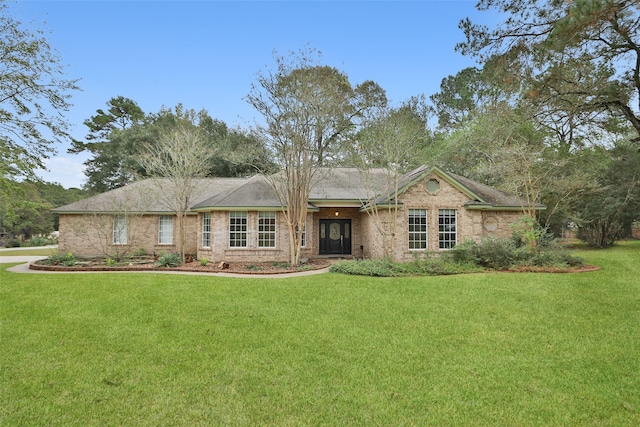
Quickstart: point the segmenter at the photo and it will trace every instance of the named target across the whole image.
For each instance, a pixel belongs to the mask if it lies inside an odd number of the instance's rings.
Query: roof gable
[[[390,204],[409,189],[425,178],[430,175],[436,175],[458,190],[470,199],[463,205],[470,209],[521,209],[526,206],[526,202],[516,196],[461,176],[456,174],[446,172],[437,167],[424,165],[415,169],[400,177],[398,184],[398,191],[392,194],[384,194],[377,198],[374,203],[379,206],[385,206]],[[546,207],[541,204],[536,204],[536,209],[543,209]]]

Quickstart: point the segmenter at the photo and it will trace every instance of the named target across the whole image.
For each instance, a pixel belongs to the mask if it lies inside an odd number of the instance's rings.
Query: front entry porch
[[[321,219],[319,222],[319,255],[351,255],[352,251],[352,226],[351,219]]]

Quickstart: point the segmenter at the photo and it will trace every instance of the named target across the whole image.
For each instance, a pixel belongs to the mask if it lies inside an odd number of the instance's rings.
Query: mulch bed
[[[74,266],[65,266],[60,264],[54,265],[46,264],[47,260],[37,261],[30,264],[29,268],[34,270],[66,272],[92,271],[96,272],[119,271],[169,271],[211,273],[229,273],[253,275],[282,274],[322,269],[330,266],[332,261],[327,259],[310,259],[300,266],[292,268],[286,263],[278,262],[227,263],[209,262],[204,266],[197,260],[190,260],[186,263],[177,267],[157,267],[155,259],[147,258],[140,258],[127,264],[107,265],[103,259],[82,259]],[[589,265],[563,268],[527,266],[515,267],[496,272],[515,273],[525,272],[548,273],[575,273],[597,271],[600,267]]]
[[[29,268],[34,270],[45,271],[70,272],[85,271],[105,272],[110,271],[171,271],[217,273],[256,274],[281,274],[322,269],[330,266],[330,261],[326,260],[310,260],[304,264],[295,268],[291,268],[283,263],[227,263],[228,268],[220,268],[218,263],[209,262],[206,266],[202,266],[199,261],[188,262],[181,266],[177,267],[157,267],[154,262],[144,263],[133,263],[129,265],[122,265],[110,266],[106,265],[102,262],[98,263],[84,262],[79,265],[72,266],[56,265],[47,265],[40,262],[34,262],[30,264]]]

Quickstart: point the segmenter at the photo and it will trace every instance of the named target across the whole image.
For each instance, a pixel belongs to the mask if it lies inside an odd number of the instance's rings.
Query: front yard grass
[[[270,280],[144,273],[74,274],[17,274],[0,267],[0,425],[182,425],[572,425],[640,426],[640,242],[628,242],[605,251],[579,251],[586,263],[603,267],[600,271],[580,274],[500,273],[429,277],[377,278],[331,274]]]

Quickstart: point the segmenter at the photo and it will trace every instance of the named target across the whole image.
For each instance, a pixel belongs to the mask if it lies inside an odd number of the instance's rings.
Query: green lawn
[[[377,425],[640,426],[640,242],[628,242],[605,251],[580,251],[586,262],[602,266],[602,271],[576,274],[481,274],[417,278],[378,279],[330,274],[284,279],[239,279],[146,273],[80,274],[18,274],[0,270],[0,426],[77,425],[188,426],[199,425]]]
[[[53,254],[58,252],[58,250],[54,248],[43,248],[23,249],[19,249],[3,248],[0,252],[0,256],[49,256]]]

